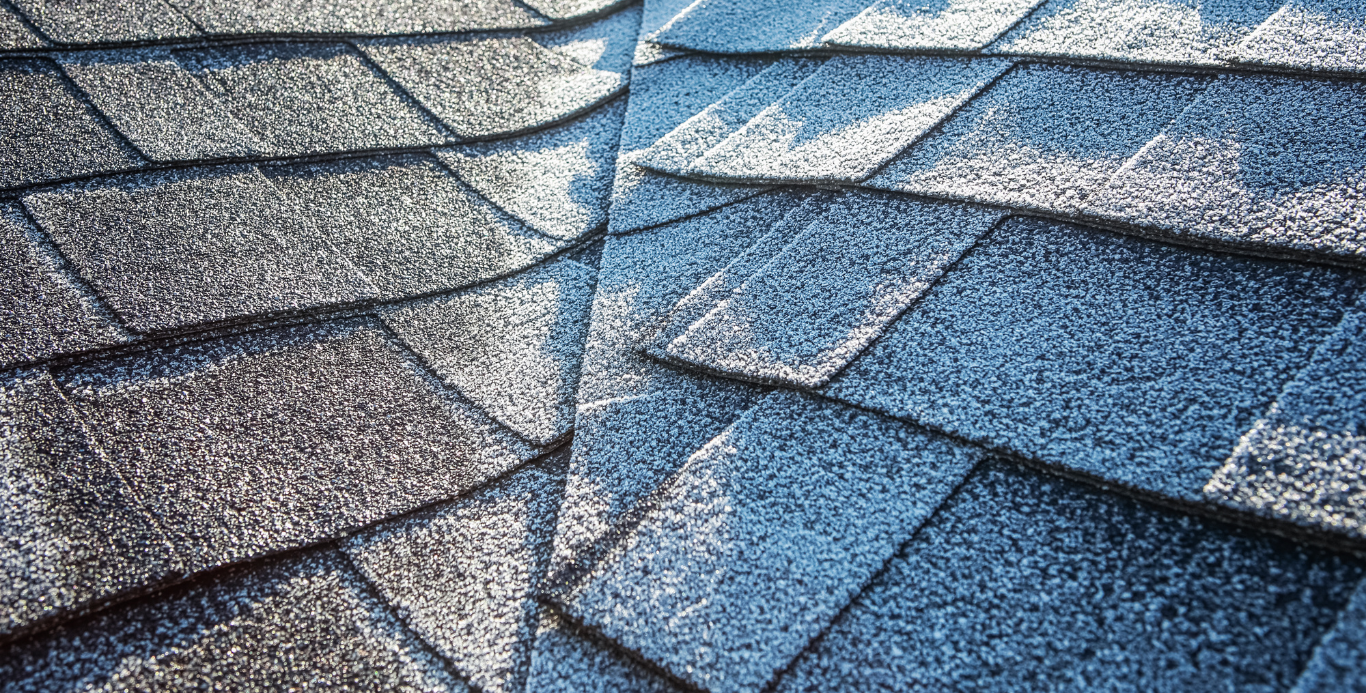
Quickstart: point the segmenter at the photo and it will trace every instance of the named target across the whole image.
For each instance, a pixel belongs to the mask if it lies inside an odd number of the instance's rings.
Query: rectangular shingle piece
[[[212,35],[301,34],[339,34],[394,35],[482,30],[531,28],[548,23],[511,0],[406,0],[402,2],[389,2],[382,0],[168,0]]]
[[[831,46],[908,50],[951,51],[973,51],[984,47],[1042,2],[1042,0],[939,0],[935,2],[920,0],[878,0],[861,13],[824,36],[822,42]]]
[[[1338,71],[1356,73],[1366,72],[1366,7],[1354,0],[1291,0],[1242,42],[1236,53],[1237,61],[1304,70]]]
[[[806,3],[793,3],[786,0],[697,0],[650,39],[668,46],[714,53],[760,53],[821,47],[821,37],[853,18],[870,4],[870,0],[816,0]]]
[[[78,44],[107,43],[185,38],[201,34],[194,25],[162,0],[13,0],[15,6],[47,36],[57,43]]]

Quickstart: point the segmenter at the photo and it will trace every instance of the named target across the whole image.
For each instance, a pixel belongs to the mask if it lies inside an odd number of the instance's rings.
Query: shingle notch
[[[870,4],[870,0],[817,0],[807,3],[793,3],[786,0],[698,0],[651,37],[653,41],[669,46],[715,53],[758,53],[822,47],[821,38],[861,12]]]
[[[939,0],[931,2],[920,0],[878,0],[858,15],[836,28],[821,39],[826,45],[886,49],[936,51],[972,51],[982,49],[1044,0]]]
[[[1242,42],[1236,52],[1236,61],[1299,69],[1366,73],[1366,7],[1353,0],[1291,0]]]
[[[109,43],[171,39],[197,36],[201,33],[193,24],[162,0],[12,0],[15,6],[22,12],[47,36],[57,43],[76,44]]]
[[[521,29],[546,25],[546,20],[536,16],[513,0],[407,0],[403,2],[388,2],[384,0],[168,0],[212,35],[322,34],[396,35],[506,29]]]

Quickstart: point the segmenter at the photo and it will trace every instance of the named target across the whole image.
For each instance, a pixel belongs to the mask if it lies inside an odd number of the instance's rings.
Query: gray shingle
[[[1163,2],[1144,0],[1050,0],[991,47],[990,51],[1017,55],[1048,56],[1187,65],[1216,66],[1234,58],[1239,43],[1281,6],[1283,0],[1170,0]]]
[[[37,242],[35,231],[15,205],[0,205],[0,365],[9,365],[123,342],[129,337],[66,273],[58,254],[44,242]]]
[[[1295,693],[1327,693],[1339,691],[1345,692],[1359,690],[1366,681],[1366,584],[1360,584],[1345,609],[1339,614],[1337,622],[1316,648],[1311,659],[1291,691]]]
[[[168,54],[163,52],[110,52],[78,55],[63,59],[63,69],[119,131],[148,159],[158,162],[171,162],[268,155],[275,149],[264,144],[234,118],[229,109]]]
[[[824,36],[821,41],[827,45],[885,49],[935,51],[969,51],[981,49],[1012,26],[1043,0],[938,0],[934,2],[919,0],[878,0],[861,13]]]
[[[579,584],[558,594],[570,614],[692,684],[717,693],[761,688],[814,638],[861,589],[972,468],[977,452],[892,420],[789,391],[772,394],[693,456],[633,533]]]
[[[143,163],[98,117],[78,96],[51,62],[33,60],[0,60],[0,188],[16,187],[101,172],[126,170],[138,167]]]
[[[549,125],[589,109],[625,89],[626,81],[622,75],[586,67],[573,59],[543,47],[526,37],[414,43],[370,42],[361,46],[387,73],[461,138],[480,139],[518,134]]]
[[[499,693],[524,692],[540,608],[531,593],[546,567],[549,544],[562,491],[567,448],[544,461],[530,465],[494,485],[428,512],[382,525],[348,540],[343,547],[354,563],[404,621],[463,676],[484,691]]]
[[[690,53],[690,51],[662,46],[650,41],[656,33],[694,2],[694,0],[644,0],[639,41],[635,50],[633,62],[635,66],[644,66]]]
[[[1366,73],[1366,8],[1353,0],[1289,0],[1282,8],[1242,42],[1235,53],[1237,61],[1298,69]]]
[[[325,551],[258,566],[107,613],[0,651],[0,679],[8,682],[7,690],[29,692],[96,690],[116,692],[223,689],[250,693],[289,690],[337,690],[465,693],[469,689],[446,671],[443,663],[373,598],[364,582],[336,551]]]
[[[79,274],[96,289],[130,328],[139,331],[171,330],[197,324],[359,300],[373,296],[375,292],[358,271],[326,245],[311,242],[291,228],[297,212],[254,167],[232,166],[122,177],[27,195],[23,202],[35,219],[53,238]]]
[[[681,693],[682,689],[619,652],[577,633],[566,620],[546,608],[542,614],[531,662],[531,670],[526,691],[537,693],[581,693],[588,690],[597,693]]]
[[[833,199],[814,199],[801,211],[784,219],[782,236],[793,239],[732,290],[713,296],[707,309],[661,349],[671,360],[754,381],[809,387],[821,386],[880,337],[908,306],[920,298],[949,267],[1002,217],[1001,210],[857,191]]]
[[[1188,249],[1041,220],[1014,219],[998,226],[875,344],[830,383],[828,395],[1111,482],[1178,499],[1203,502],[1200,490],[1239,439],[1330,333],[1362,285],[1359,277],[1344,271]]]
[[[525,0],[525,4],[552,20],[563,20],[574,19],[601,13],[632,0]]]
[[[511,0],[406,0],[399,2],[374,0],[168,0],[211,34],[225,35],[258,34],[355,34],[386,35],[536,27],[548,23]]]
[[[382,327],[365,321],[290,328],[154,351],[61,372],[58,379],[102,447],[148,509],[163,525],[193,571],[330,539],[343,532],[468,491],[538,453],[471,408],[444,395],[408,354],[388,342]]]
[[[67,2],[55,2],[51,0],[11,0],[17,9],[25,14],[46,36],[59,43],[88,44],[167,39],[191,37],[200,33],[193,24],[161,0],[74,0]]]
[[[866,183],[870,187],[1073,214],[1090,193],[1104,186],[1125,162],[1182,111],[1208,82],[1201,78],[1032,64],[1018,67],[948,121],[940,130],[899,157]]]
[[[18,14],[7,5],[0,4],[0,50],[19,50],[41,48],[47,45],[46,41],[35,33]]]
[[[814,0],[808,3],[794,4],[785,0],[701,0],[694,3],[654,36],[653,40],[665,45],[714,53],[758,53],[821,47],[820,38],[857,15],[870,4],[870,0]]]
[[[1356,537],[1366,536],[1366,399],[1366,318],[1359,305],[1318,349],[1310,365],[1288,384],[1270,410],[1246,433],[1225,465],[1211,478],[1204,490],[1210,499],[1270,517]]]
[[[606,223],[615,168],[619,134],[627,108],[626,99],[619,99],[569,124],[522,138],[465,146],[438,153],[442,162],[490,201],[538,231],[556,239],[573,240],[596,230]]]
[[[1359,563],[1346,557],[1154,508],[1069,481],[1000,464],[986,464],[947,502],[809,653],[802,655],[776,689],[782,692],[817,690],[1170,691],[1285,691],[1363,572]]]
[[[1165,131],[1136,154],[1087,205],[1085,212],[1206,242],[1245,245],[1273,251],[1319,254],[1359,263],[1366,259],[1366,218],[1361,211],[1361,200],[1366,194],[1366,84],[1261,76],[1222,76]]]
[[[247,46],[178,51],[175,57],[225,103],[233,115],[278,156],[422,146],[442,143],[447,138],[348,45],[324,43],[297,43],[289,44],[256,44]]]
[[[573,261],[558,261],[450,296],[405,305],[382,313],[385,323],[426,362],[437,375],[496,420],[536,445],[547,445],[563,437],[573,424],[575,394],[593,290],[594,272]]]
[[[628,7],[589,24],[554,32],[535,34],[532,38],[540,45],[568,57],[588,67],[629,76],[638,36],[642,14],[642,4],[633,4]]]
[[[5,530],[0,546],[0,634],[10,634],[43,619],[64,616],[92,603],[167,577],[178,570],[177,560],[153,521],[141,511],[121,478],[112,471],[45,370],[11,372],[0,379],[0,506],[0,524]]]
[[[563,246],[498,213],[496,209],[470,191],[429,155],[410,155],[320,163],[262,167],[263,173],[298,205],[307,223],[296,224],[296,233],[311,235],[319,245],[330,245],[365,275],[383,298],[399,298],[459,288],[508,274],[530,266]]]

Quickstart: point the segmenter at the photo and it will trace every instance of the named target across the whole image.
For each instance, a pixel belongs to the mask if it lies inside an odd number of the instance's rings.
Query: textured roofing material
[[[614,7],[625,4],[624,0],[527,0],[526,4],[545,16],[555,20],[568,19],[599,14],[609,10]]]
[[[1349,690],[1360,682],[1361,672],[1366,670],[1366,662],[1362,659],[1366,651],[1366,591],[1359,585],[1347,606],[1342,610],[1334,627],[1322,640],[1293,688],[1293,693],[1307,693],[1312,691]]]
[[[1359,73],[1366,72],[1366,8],[1350,0],[1290,0],[1286,4],[1239,45],[1236,55],[1237,61],[1308,70],[1337,71]]]
[[[13,0],[13,5],[46,36],[56,42],[75,44],[123,42],[181,38],[195,36],[200,33],[194,24],[162,0],[81,0],[73,2],[54,2],[50,0]]]
[[[0,5],[0,50],[17,50],[39,48],[45,47],[46,43],[37,33],[30,29],[26,21],[6,5]]]
[[[869,4],[869,0],[814,0],[806,3],[796,4],[782,0],[699,0],[689,6],[659,31],[651,35],[650,40],[668,46],[717,53],[757,53],[819,47],[823,36],[857,15]]]
[[[1040,4],[1043,0],[943,0],[931,3],[905,0],[877,0],[858,15],[836,28],[821,39],[826,45],[884,49],[917,50],[957,50],[968,51],[981,49],[1012,26]]]
[[[396,3],[377,0],[207,0],[167,0],[208,33],[225,36],[271,34],[367,34],[371,35],[408,34],[499,29],[516,29],[540,26],[548,23],[512,0],[408,0]]]
[[[534,35],[534,39],[538,44],[567,56],[591,68],[626,75],[632,66],[643,11],[641,5],[632,5],[589,24],[574,26],[560,31]]]

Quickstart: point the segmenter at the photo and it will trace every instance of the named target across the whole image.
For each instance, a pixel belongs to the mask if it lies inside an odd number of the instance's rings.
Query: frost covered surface
[[[869,4],[867,0],[817,0],[796,4],[782,0],[700,0],[690,5],[660,30],[651,36],[650,40],[663,45],[715,53],[757,53],[820,47],[823,36],[857,15]]]
[[[1042,0],[937,0],[931,3],[920,0],[878,0],[858,15],[824,36],[821,42],[833,46],[911,50],[958,50],[969,51],[983,48],[1040,4]]]
[[[1302,69],[1359,73],[1366,72],[1366,7],[1349,0],[1291,0],[1240,44],[1236,56],[1237,61]]]

